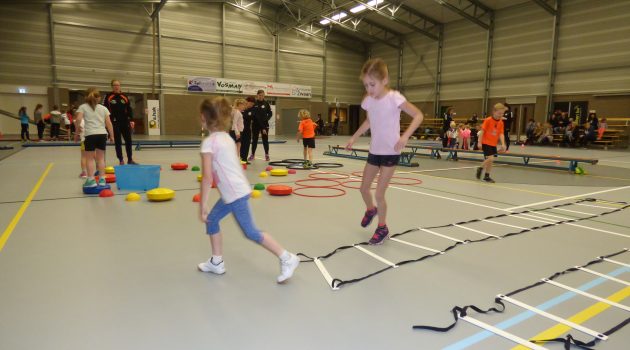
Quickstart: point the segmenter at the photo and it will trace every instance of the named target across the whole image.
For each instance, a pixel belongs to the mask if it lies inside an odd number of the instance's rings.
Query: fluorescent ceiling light
[[[372,0],[367,3],[367,6],[364,6],[366,5],[361,4],[351,9],[350,12],[354,13],[358,13],[368,8],[366,7],[369,6],[369,7],[373,7],[380,4],[384,2],[384,0]]]
[[[348,16],[347,13],[343,12],[340,13],[335,15],[334,15],[331,17],[330,18],[334,21],[338,21]],[[328,19],[322,19],[319,24],[326,25],[328,24],[332,21]]]

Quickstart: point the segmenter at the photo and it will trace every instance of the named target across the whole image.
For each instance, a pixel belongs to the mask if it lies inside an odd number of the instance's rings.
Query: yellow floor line
[[[611,307],[611,305],[601,302],[595,304],[568,318],[568,320],[577,324],[581,324],[594,317],[600,313]],[[558,324],[528,339],[552,339],[557,338],[572,330],[571,328],[563,324]],[[607,300],[619,303],[630,296],[630,287],[625,287],[625,288],[613,294],[606,298]],[[526,350],[529,348],[519,345],[520,346],[513,347],[512,350]],[[608,328],[612,328],[612,326]]]
[[[32,190],[15,215],[5,230],[0,238],[0,252],[1,252],[12,233],[15,228],[34,197],[54,164],[55,163],[49,163],[47,167]]]

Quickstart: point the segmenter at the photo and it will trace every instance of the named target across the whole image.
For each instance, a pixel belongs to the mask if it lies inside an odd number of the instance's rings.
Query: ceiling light
[[[350,12],[355,13],[357,13],[367,9],[368,5],[370,7],[374,7],[384,2],[384,0],[372,0],[367,3],[367,6],[362,4],[359,5],[351,9]]]

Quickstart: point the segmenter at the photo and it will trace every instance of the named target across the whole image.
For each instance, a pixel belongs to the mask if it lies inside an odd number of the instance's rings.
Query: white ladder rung
[[[575,323],[542,310],[519,301],[510,297],[503,295],[498,295],[498,297],[502,299],[515,305],[533,312],[552,320],[565,325],[601,340],[607,340],[608,336],[583,326]]]
[[[319,258],[315,258],[314,261],[316,265],[320,271],[327,282],[329,286],[333,290],[337,290],[340,288],[338,287],[333,287],[333,279],[332,277]]]
[[[618,206],[617,208],[611,207],[607,207],[590,204],[576,203],[576,205],[590,207],[604,209],[611,210],[615,210],[620,208]]]
[[[358,245],[355,245],[354,247],[359,250],[370,256],[375,259],[380,261],[392,267],[397,268],[398,266],[394,263],[378,255],[373,253],[366,249]]]
[[[602,258],[602,260],[619,265],[627,267],[630,267],[630,264],[621,262],[614,260],[606,258]]]
[[[455,227],[457,227],[474,232],[478,233],[485,236],[493,237],[499,239],[501,239],[501,237],[483,232],[478,230],[466,227],[458,224],[454,224]]]
[[[402,240],[395,238],[390,238],[390,240],[403,244],[421,249],[437,253],[443,254],[446,252],[441,251],[436,249],[430,248],[416,244]]]
[[[624,310],[630,312],[630,307],[608,300],[580,290],[576,289],[554,281],[553,281],[546,278],[541,280],[547,283],[558,287],[592,299],[601,302],[611,305]]]
[[[606,275],[583,267],[578,266],[574,267],[582,271],[595,275],[609,280],[612,281],[623,284],[627,286],[630,286],[630,282],[629,282]]]
[[[568,209],[560,208],[554,208],[550,210],[557,210],[569,212],[585,215],[590,216],[598,215],[598,214],[582,212],[581,211],[577,211]]]
[[[530,349],[537,350],[545,350],[546,348],[540,346],[530,342],[524,339],[483,322],[469,316],[459,316],[459,318],[465,321],[498,335],[524,346]]]
[[[420,230],[434,235],[437,236],[453,241],[462,243],[466,244],[466,242],[452,237],[435,232],[427,229],[421,228],[417,228]]]
[[[485,219],[481,221],[491,223],[498,225],[515,228],[523,230],[532,230],[529,228],[523,227],[510,224],[503,223],[490,220],[485,220]]]

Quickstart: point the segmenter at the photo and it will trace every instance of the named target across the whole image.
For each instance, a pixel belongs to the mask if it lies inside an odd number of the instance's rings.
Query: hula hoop
[[[326,180],[331,179],[336,180],[340,180],[349,179],[351,175],[342,173],[334,172],[321,172],[319,173],[312,173],[308,175],[310,179]],[[320,175],[332,175],[336,177],[320,177]],[[344,176],[342,177],[339,176]]]
[[[337,180],[331,179],[320,179],[312,178],[310,179],[303,179],[295,181],[295,184],[302,187],[309,188],[330,188],[335,187],[341,185],[341,182]],[[322,186],[310,185],[304,185],[301,183],[306,182],[311,182],[314,181],[323,181],[332,182],[335,184]]]
[[[296,163],[285,162],[283,161],[274,161],[267,163],[272,166],[288,166]]]
[[[314,170],[319,168],[313,164],[311,167],[306,168],[304,167],[304,163],[299,164],[297,163],[292,163],[292,164],[285,166],[289,169],[302,170]]]
[[[362,178],[363,176],[363,171],[355,171],[351,173],[352,176]]]
[[[330,198],[342,196],[346,194],[346,190],[336,187],[326,187],[326,189],[332,190],[339,191],[339,193],[335,195],[311,195],[303,194],[299,193],[299,191],[308,189],[311,187],[298,187],[300,188],[295,188],[293,191],[294,194],[299,196],[315,198]]]
[[[398,185],[411,186],[418,185],[422,184],[422,180],[413,178],[405,177],[401,177],[393,176],[390,181],[389,184]],[[403,180],[408,180],[411,182],[399,182],[395,181],[398,179]]]
[[[343,164],[339,163],[334,163],[321,162],[317,163],[313,163],[314,166],[318,166],[320,168],[338,168],[343,167]]]
[[[285,163],[301,164],[307,161],[303,159],[285,159],[281,161]]]
[[[343,187],[351,189],[360,189],[360,185],[359,187],[355,187],[347,185],[349,183],[357,182],[361,183],[363,181],[361,180],[347,180],[349,181],[342,182],[341,185]],[[376,186],[377,184],[373,182],[371,185],[370,189],[372,190],[376,189]]]

